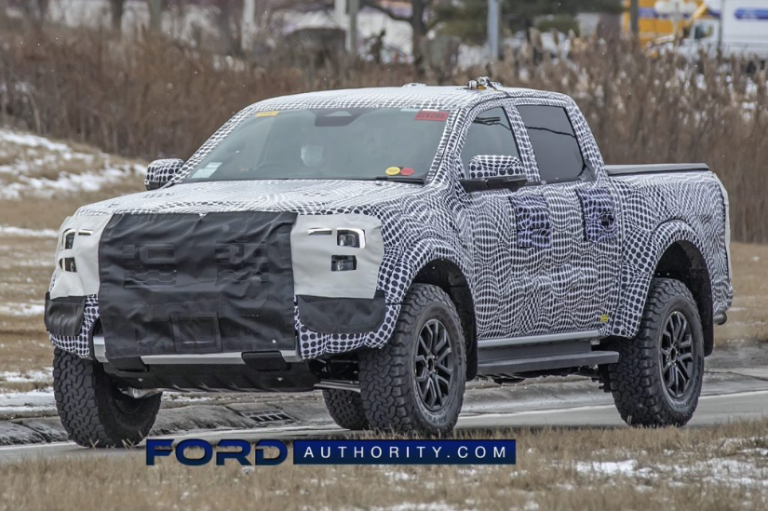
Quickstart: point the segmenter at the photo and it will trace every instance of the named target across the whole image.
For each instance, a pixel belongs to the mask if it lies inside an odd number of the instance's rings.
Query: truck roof
[[[502,87],[498,83],[496,89],[488,87],[483,90],[466,86],[428,86],[420,84],[408,84],[401,87],[379,87],[333,90],[305,93],[268,99],[255,104],[256,109],[262,111],[285,108],[315,108],[364,107],[436,109],[452,111],[473,106],[478,103],[496,98],[529,96],[546,94],[553,99],[571,99],[563,94],[539,91],[531,89]]]

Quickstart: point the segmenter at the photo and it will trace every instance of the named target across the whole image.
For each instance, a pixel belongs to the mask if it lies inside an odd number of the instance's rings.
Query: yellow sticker
[[[608,314],[604,314],[600,316],[601,323],[607,323],[609,320],[609,316]]]
[[[397,175],[399,174],[401,170],[399,167],[393,167],[386,168],[385,173],[388,175],[392,176]]]
[[[278,115],[280,111],[267,111],[265,112],[259,112],[255,114],[255,117],[259,118],[260,117],[273,117]]]

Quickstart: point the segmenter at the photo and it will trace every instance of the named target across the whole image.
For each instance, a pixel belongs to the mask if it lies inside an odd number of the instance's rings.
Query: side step
[[[593,342],[599,339],[594,331],[533,336],[511,339],[497,339],[481,340],[478,344],[478,374],[483,375],[522,375],[532,373],[616,363],[619,358],[619,353],[614,351],[601,351],[593,350]]]
[[[539,371],[580,367],[616,363],[619,358],[619,353],[611,351],[596,351],[588,353],[546,356],[484,362],[479,365],[479,374],[489,375],[502,374],[516,374]]]

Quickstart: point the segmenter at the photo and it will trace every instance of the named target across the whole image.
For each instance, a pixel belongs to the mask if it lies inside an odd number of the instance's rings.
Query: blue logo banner
[[[747,20],[764,21],[768,20],[768,9],[748,8],[741,8],[735,10],[734,15],[736,19],[743,20]]]
[[[516,461],[516,440],[294,440],[293,461],[294,465],[472,465],[480,464],[493,465],[514,465]]]

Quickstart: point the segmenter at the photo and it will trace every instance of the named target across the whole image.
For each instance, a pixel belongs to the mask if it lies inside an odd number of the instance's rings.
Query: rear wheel
[[[666,426],[683,426],[690,420],[696,408],[701,390],[704,370],[703,339],[702,325],[695,300],[685,284],[674,279],[656,278],[652,281],[638,334],[633,340],[618,339],[609,344],[610,348],[619,352],[620,356],[618,363],[602,367],[604,382],[613,395],[615,403],[623,420],[633,426],[661,427]]]
[[[160,393],[139,399],[128,396],[105,371],[100,363],[85,359],[56,348],[54,356],[54,393],[58,411],[62,424],[69,435],[70,439],[83,446],[100,448],[130,446],[140,443],[150,431],[159,410],[162,397]]]
[[[432,285],[414,284],[405,297],[393,336],[383,348],[366,350],[360,353],[360,395],[367,420],[372,427],[401,433],[416,432],[424,434],[440,434],[448,432],[455,426],[463,401],[466,373],[465,344],[459,316],[450,298],[442,289]]]

